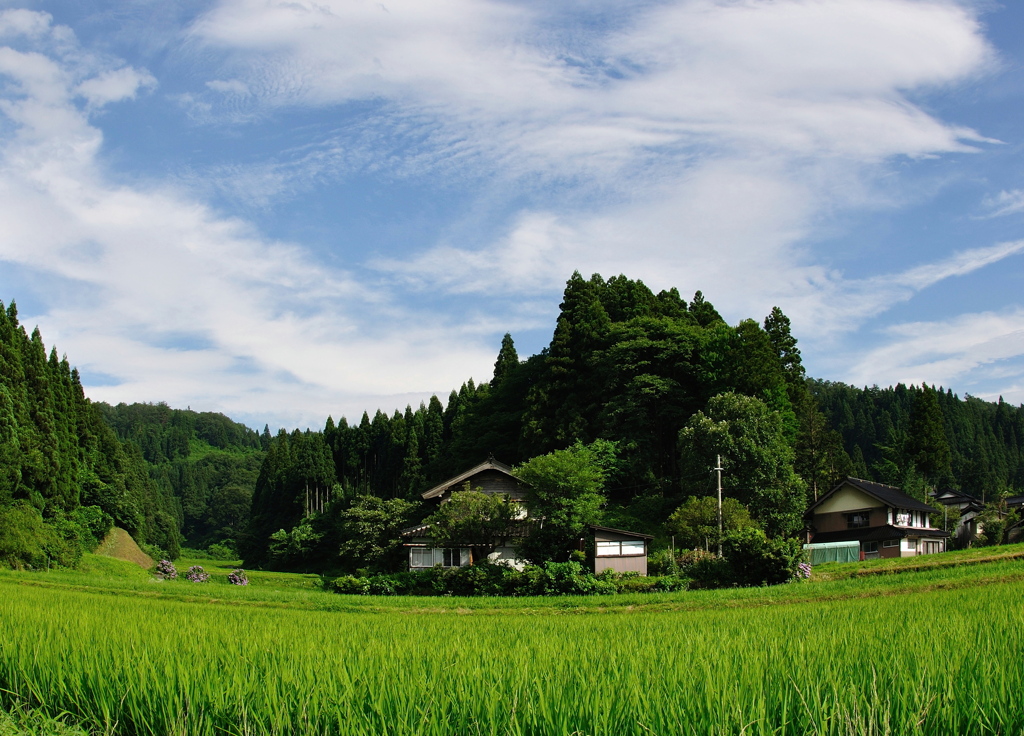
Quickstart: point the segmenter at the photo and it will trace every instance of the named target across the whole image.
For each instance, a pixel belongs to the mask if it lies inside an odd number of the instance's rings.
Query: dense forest
[[[328,418],[323,432],[280,432],[271,444],[254,493],[250,527],[240,540],[240,550],[251,563],[314,567],[337,564],[339,548],[358,562],[363,551],[345,541],[356,535],[387,537],[404,522],[419,521],[429,510],[417,503],[421,491],[491,456],[513,465],[578,442],[614,441],[619,456],[605,489],[607,500],[602,519],[607,525],[664,535],[666,517],[688,497],[712,493],[715,452],[723,452],[725,492],[753,509],[763,527],[782,534],[795,532],[806,505],[848,474],[901,486],[924,501],[932,488],[951,487],[988,498],[1021,486],[1024,409],[957,395],[936,387],[859,388],[807,378],[788,318],[776,308],[760,323],[749,319],[730,327],[699,291],[688,303],[673,289],[655,294],[641,282],[622,277],[585,279],[577,273],[568,281],[550,345],[539,354],[520,361],[511,336],[504,336],[490,382],[467,382],[443,403],[437,398],[403,412],[363,414],[358,423]],[[753,427],[761,432],[759,452],[769,448],[775,464],[748,458]],[[714,428],[730,427],[731,438]],[[371,510],[366,498],[381,499]]]
[[[175,555],[180,543],[179,522],[173,498],[149,477],[148,468],[137,445],[120,441],[97,407],[85,397],[77,371],[52,348],[48,355],[38,328],[29,335],[19,323],[15,302],[4,308],[0,303],[0,557],[11,563],[38,566],[75,563],[84,549],[93,547],[114,523],[130,532],[137,540]]]
[[[100,413],[122,441],[138,449],[146,463],[149,477],[163,495],[172,498],[183,542],[187,547],[205,549],[215,545],[233,549],[235,541],[248,522],[252,494],[266,448],[270,445],[269,429],[265,428],[263,435],[218,413],[171,409],[165,404],[119,404],[115,406],[97,402]]]
[[[600,440],[612,443],[615,459],[607,469],[601,523],[665,536],[665,519],[688,498],[713,493],[715,457],[722,454],[726,494],[748,508],[753,519],[773,536],[798,532],[805,507],[847,474],[893,484],[926,501],[930,489],[950,487],[990,500],[1024,486],[1024,408],[985,401],[927,385],[860,388],[807,378],[788,318],[777,307],[760,322],[750,319],[729,326],[699,291],[688,302],[674,289],[655,294],[641,282],[623,277],[585,279],[578,272],[568,280],[550,345],[538,354],[521,361],[510,334],[502,340],[489,382],[468,381],[442,401],[435,396],[415,409],[363,416],[356,422],[328,417],[324,429],[259,434],[220,415],[171,409],[164,405],[93,405],[84,397],[75,372],[52,351],[48,360],[37,330],[30,338],[18,324],[13,304],[4,314],[0,371],[0,507],[33,513],[56,530],[78,509],[95,506],[141,539],[172,553],[183,539],[189,546],[231,548],[253,565],[298,569],[385,567],[398,561],[397,531],[431,512],[418,498],[421,491],[491,456],[514,465],[551,452]]]

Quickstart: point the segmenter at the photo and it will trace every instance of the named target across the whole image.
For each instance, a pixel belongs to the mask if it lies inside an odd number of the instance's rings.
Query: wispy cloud
[[[0,171],[1,260],[35,274],[46,290],[38,295],[48,309],[22,318],[42,325],[46,339],[57,342],[82,367],[87,382],[92,370],[107,377],[106,385],[89,389],[96,399],[164,400],[222,410],[251,418],[257,406],[267,419],[319,423],[328,411],[356,414],[379,400],[386,408],[405,397],[423,397],[451,386],[493,358],[473,340],[453,346],[449,327],[412,314],[358,284],[346,271],[319,265],[297,246],[266,239],[241,220],[222,217],[183,191],[159,184],[127,186],[111,183],[98,156],[103,136],[88,120],[89,111],[102,104],[130,97],[151,78],[146,72],[125,67],[83,71],[73,58],[0,47],[0,74],[18,94],[5,98],[0,109],[13,128],[3,143]],[[33,24],[22,14],[5,27],[27,28],[43,41],[59,33],[68,44],[67,31],[38,13]],[[472,324],[455,326],[455,334],[472,334]],[[89,96],[85,110],[76,106],[76,96]]]
[[[907,384],[924,382],[948,386],[955,385],[961,393],[967,391],[990,399],[1003,392],[1007,400],[1024,401],[1024,393],[1012,389],[992,391],[993,384],[1005,386],[1014,378],[1019,385],[1024,381],[1024,309],[1017,307],[1006,311],[963,314],[948,320],[904,323],[886,328],[886,343],[865,352],[848,370],[846,380],[855,385],[885,385],[903,382]]]
[[[961,252],[920,254],[917,267],[850,279],[812,237],[833,213],[880,206],[880,179],[894,172],[894,162],[979,150],[987,140],[981,132],[945,122],[915,102],[922,91],[964,83],[992,69],[994,55],[970,6],[943,0],[710,0],[600,5],[615,10],[611,21],[585,27],[554,5],[476,0],[307,1],[221,0],[189,26],[175,52],[201,79],[168,93],[198,123],[233,130],[315,108],[338,122],[270,152],[179,171],[174,179],[125,183],[105,170],[98,112],[168,87],[145,69],[84,52],[71,33],[40,12],[0,13],[0,72],[9,83],[0,110],[7,120],[0,163],[0,259],[36,273],[50,291],[37,318],[74,360],[121,383],[92,389],[94,397],[199,404],[241,416],[257,406],[289,423],[403,403],[456,385],[470,375],[486,379],[509,302],[519,302],[522,316],[553,309],[562,281],[574,270],[630,274],[657,288],[703,289],[728,316],[760,315],[778,303],[793,317],[798,334],[823,341],[852,331],[923,289],[1018,254],[1020,242]],[[363,248],[335,253],[330,265],[295,243],[280,242],[210,206],[215,196],[267,209],[355,172],[385,181],[403,177],[432,188],[449,187],[490,228],[439,227],[446,235],[413,253]],[[474,300],[474,313],[413,308],[404,293]]]
[[[1024,190],[1016,189],[1011,190],[1002,190],[999,194],[989,198],[982,204],[986,210],[984,217],[1000,217],[1013,214],[1024,213]]]

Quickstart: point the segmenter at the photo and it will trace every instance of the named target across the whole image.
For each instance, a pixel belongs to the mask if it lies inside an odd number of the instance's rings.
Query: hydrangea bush
[[[191,582],[199,583],[208,581],[210,577],[209,573],[205,572],[202,566],[197,565],[189,568],[184,577]]]
[[[795,576],[796,580],[806,580],[811,578],[811,565],[805,561],[798,564]]]
[[[178,577],[178,573],[175,567],[171,561],[163,559],[156,564],[156,574],[165,579],[175,579]]]
[[[248,585],[249,582],[245,572],[243,569],[237,569],[228,574],[228,580],[231,585]]]

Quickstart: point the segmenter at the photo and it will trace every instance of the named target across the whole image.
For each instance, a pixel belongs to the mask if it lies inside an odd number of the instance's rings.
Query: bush
[[[237,569],[228,574],[228,582],[233,585],[247,586],[249,582],[244,570],[240,569]]]
[[[678,556],[671,548],[666,548],[650,553],[648,557],[648,573],[655,576],[668,575],[674,575],[679,573],[681,567]]]
[[[758,529],[741,529],[726,535],[723,541],[723,555],[729,564],[734,584],[748,586],[781,584],[795,579],[800,571],[799,564],[807,560],[801,544],[797,539],[769,539]]]
[[[184,577],[191,582],[196,583],[200,583],[207,582],[210,577],[209,573],[205,572],[204,567],[196,565],[189,568]]]
[[[113,517],[98,506],[81,506],[73,511],[73,519],[81,530],[80,540],[85,551],[93,551],[102,541],[113,526]]]
[[[223,561],[237,560],[238,558],[236,551],[226,544],[220,543],[215,543],[208,546],[206,551],[208,556],[214,560]]]
[[[618,574],[608,569],[595,576],[575,560],[561,563],[550,562],[539,566],[526,566],[522,571],[500,563],[482,562],[469,567],[455,568],[435,567],[427,570],[363,577],[348,575],[330,580],[324,588],[342,594],[369,595],[451,595],[462,596],[599,595],[620,592],[646,592],[686,590],[691,580],[681,576],[642,577],[635,573]]]
[[[693,550],[702,554],[694,556],[694,561],[685,567],[685,575],[692,579],[694,588],[709,589],[723,587],[732,584],[733,578],[731,567],[727,561],[703,550]]]
[[[368,582],[366,578],[349,575],[345,575],[334,579],[326,587],[326,589],[341,594],[350,594],[363,595],[367,594],[368,588]]]
[[[70,542],[50,524],[45,522],[38,510],[26,504],[0,509],[0,563],[16,568],[45,568],[50,566],[73,567],[78,563],[82,553],[77,534],[77,525],[65,521],[59,531],[70,537]]]
[[[170,560],[162,559],[156,564],[155,571],[157,575],[164,579],[175,579],[179,576],[176,568]]]

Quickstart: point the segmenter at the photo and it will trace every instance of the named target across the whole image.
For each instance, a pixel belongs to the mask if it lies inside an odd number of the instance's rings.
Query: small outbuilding
[[[643,576],[647,576],[648,548],[653,536],[624,530],[593,525],[589,527],[593,538],[594,573],[610,569],[618,573],[635,572]]]

